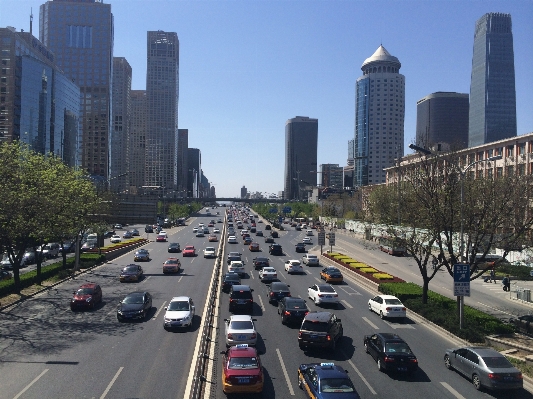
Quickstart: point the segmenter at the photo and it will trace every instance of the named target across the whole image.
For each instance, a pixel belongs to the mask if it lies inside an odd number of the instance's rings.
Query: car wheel
[[[367,342],[364,343],[365,351],[367,353],[369,353],[368,346]]]
[[[472,382],[476,390],[480,390],[481,388],[481,384],[479,376],[476,374],[475,373],[472,377]]]
[[[386,317],[384,316],[382,311],[380,311],[380,318],[383,319]]]
[[[377,361],[377,366],[379,371],[382,372],[383,370],[381,363],[381,361],[379,358]]]
[[[448,355],[445,355],[444,360],[444,364],[447,369],[453,369],[453,367],[452,367],[450,359]]]

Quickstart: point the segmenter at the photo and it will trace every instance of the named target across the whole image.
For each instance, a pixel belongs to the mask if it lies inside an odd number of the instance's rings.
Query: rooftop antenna
[[[31,12],[30,10],[30,35],[32,35],[32,27],[33,17],[32,8],[30,8]]]

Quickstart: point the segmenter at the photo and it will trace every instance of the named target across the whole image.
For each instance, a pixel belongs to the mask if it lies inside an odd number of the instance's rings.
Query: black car
[[[59,250],[60,253],[70,253],[75,252],[76,245],[76,241],[74,239],[73,241],[69,241],[62,243],[62,245]]]
[[[150,293],[141,291],[137,292],[133,292],[127,295],[119,304],[117,310],[117,318],[120,322],[128,320],[141,320],[146,318],[150,313],[152,306],[152,297]]]
[[[256,232],[256,236],[263,236],[263,232],[261,230],[257,230]]]
[[[226,293],[229,293],[232,286],[235,285],[240,285],[241,283],[240,277],[238,273],[234,273],[230,272],[232,273],[226,273],[223,278],[222,287],[222,291]]]
[[[247,285],[234,285],[230,288],[229,299],[229,312],[243,311],[251,314],[253,311],[253,303],[254,303],[252,294],[253,290]]]
[[[178,243],[170,243],[168,247],[168,253],[179,253],[181,251],[180,244]]]
[[[290,297],[291,295],[289,288],[291,286],[281,282],[273,282],[267,285],[267,296],[270,304],[271,303],[277,302],[286,297]]]
[[[269,225],[265,225],[265,230],[271,230],[271,226]]]
[[[270,236],[266,236],[265,239],[265,243],[273,243],[275,242],[274,238]]]
[[[396,334],[390,333],[378,333],[364,336],[364,341],[365,351],[370,354],[376,360],[379,371],[390,371],[405,372],[410,374],[415,372],[418,368],[418,361],[408,345],[401,337]]]
[[[310,312],[305,317],[299,332],[298,339],[300,349],[304,350],[310,348],[321,348],[335,350],[336,344],[343,336],[343,329],[341,319],[337,318],[336,315],[330,312]]]
[[[145,228],[145,233],[153,233],[153,226],[149,225],[146,225]]]
[[[306,304],[306,301],[300,298],[292,297],[285,297],[278,301],[278,313],[281,317],[281,324],[297,323],[301,323],[305,317],[309,313],[309,309]]]
[[[112,231],[106,231],[103,235],[104,238],[110,238],[114,235],[116,235],[115,231],[114,230]]]
[[[252,260],[255,270],[259,270],[263,268],[263,267],[267,267],[270,266],[269,261],[269,259],[264,257],[257,257]]]
[[[241,261],[241,254],[237,252],[229,252],[227,256],[227,264],[229,264],[233,261]]]
[[[272,236],[270,237],[276,238],[280,237],[279,236],[278,232],[273,230],[274,231],[271,231],[270,235]]]
[[[297,243],[295,246],[295,251],[298,253],[304,253],[306,252],[306,248],[304,243]]]
[[[269,254],[272,255],[283,255],[282,245],[274,243],[269,246]]]

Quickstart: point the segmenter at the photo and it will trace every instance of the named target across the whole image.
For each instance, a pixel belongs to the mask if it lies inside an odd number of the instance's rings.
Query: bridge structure
[[[223,202],[244,203],[249,203],[253,204],[258,203],[284,203],[288,201],[284,199],[272,198],[231,198],[233,197],[222,198],[218,197],[214,198],[204,197],[202,198],[166,198],[167,201],[184,202],[194,202],[209,203],[211,204]]]

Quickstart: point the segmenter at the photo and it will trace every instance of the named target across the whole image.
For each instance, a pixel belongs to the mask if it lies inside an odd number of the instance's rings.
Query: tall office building
[[[129,144],[128,162],[129,168],[128,179],[130,187],[130,193],[137,193],[140,188],[145,185],[145,155],[146,149],[147,123],[147,102],[145,90],[131,90],[130,94],[131,102],[131,120]]]
[[[354,153],[354,187],[384,183],[386,179],[386,174],[383,169],[394,164],[395,159],[403,155],[405,103],[405,78],[400,72],[401,64],[397,57],[392,56],[381,44],[373,55],[365,60],[362,66],[363,75],[356,80],[356,95]]]
[[[146,160],[145,181],[146,185],[164,187],[168,190],[177,188],[178,170],[177,160],[178,148],[178,109],[179,87],[179,42],[177,34],[173,32],[155,31],[147,31],[147,65],[146,88],[148,107],[148,129],[146,141]]]
[[[344,187],[344,169],[337,164],[320,164],[320,179],[321,181],[320,186],[324,188],[327,187],[333,188],[341,191]]]
[[[468,143],[469,94],[450,92],[437,92],[428,95],[418,101],[417,102],[416,144],[421,147],[431,149],[436,151],[453,149],[458,150],[466,148]]]
[[[81,107],[82,153],[81,164],[89,173],[107,180],[108,176],[109,140],[111,128],[112,65],[114,33],[114,25],[111,5],[95,0],[56,0],[47,2],[40,6],[40,17],[39,34],[40,40],[55,56],[56,62],[70,79],[80,88]]]
[[[241,188],[240,193],[240,198],[242,199],[247,198],[248,192],[247,188],[243,185]]]
[[[284,188],[284,198],[290,200],[298,200],[306,198],[302,194],[305,186],[314,186],[316,181],[317,165],[318,122],[318,119],[313,119],[308,117],[298,116],[287,121],[285,127],[285,165]]]
[[[81,161],[79,152],[81,139],[79,126],[80,108],[80,89],[56,66],[54,54],[28,32],[17,32],[15,28],[0,28],[0,50],[2,55],[0,73],[0,143],[18,140],[29,145],[31,149],[42,154],[52,153],[63,160],[68,166],[79,167]]]
[[[192,198],[198,198],[199,196],[200,175],[201,171],[201,151],[196,148],[188,148],[187,161],[188,168],[187,191],[187,197]]]
[[[188,155],[188,129],[178,129],[178,151],[177,166],[178,184],[177,189],[178,193],[178,197],[187,197]]]
[[[113,57],[113,64],[112,101],[112,131],[110,141],[110,162],[109,181],[112,192],[123,192],[129,188],[129,144],[131,121],[131,90],[132,70],[127,60],[123,57]]]
[[[487,13],[477,21],[475,27],[470,91],[469,130],[468,146],[471,147],[511,137],[517,136],[516,103],[514,57],[511,15],[500,13]]]

